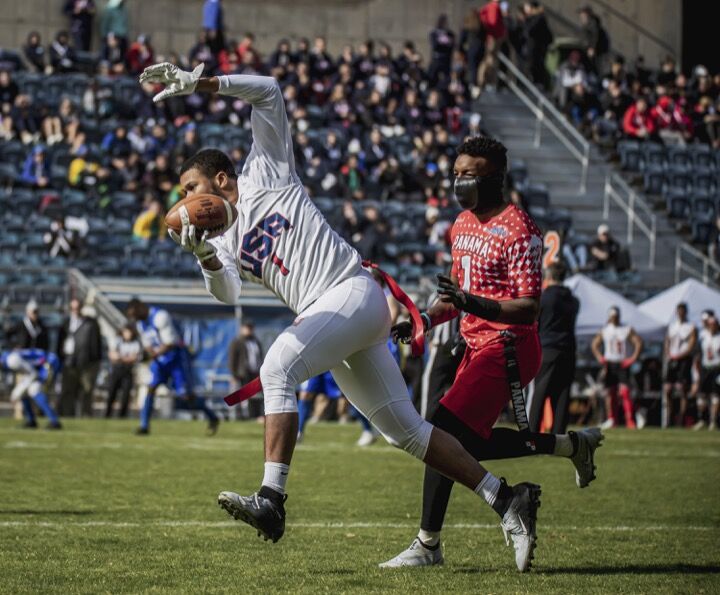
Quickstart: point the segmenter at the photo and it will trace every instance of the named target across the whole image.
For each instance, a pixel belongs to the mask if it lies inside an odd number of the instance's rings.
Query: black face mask
[[[474,210],[480,205],[484,207],[491,207],[499,203],[502,199],[502,191],[504,179],[504,172],[500,170],[485,176],[465,177],[456,177],[454,185],[454,191],[457,201],[463,209],[470,210]]]

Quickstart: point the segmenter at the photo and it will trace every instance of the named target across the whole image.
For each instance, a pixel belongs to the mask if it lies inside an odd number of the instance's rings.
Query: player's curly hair
[[[507,168],[507,149],[502,143],[491,137],[485,136],[468,137],[464,142],[457,147],[457,151],[458,155],[465,154],[474,157],[483,157],[492,163],[495,167],[504,172]]]
[[[217,173],[222,172],[226,173],[229,178],[236,180],[238,176],[231,160],[224,152],[217,149],[202,149],[186,160],[182,165],[179,172],[179,176],[192,169],[197,169],[200,173],[209,178],[214,178]]]

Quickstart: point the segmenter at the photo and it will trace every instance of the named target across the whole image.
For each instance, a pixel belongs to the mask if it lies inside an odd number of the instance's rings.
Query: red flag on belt
[[[409,312],[412,321],[413,335],[411,341],[411,351],[414,357],[421,356],[424,352],[424,325],[419,310],[410,297],[402,290],[393,277],[384,272],[375,264],[368,261],[363,261],[363,266],[377,270],[380,275],[386,283],[393,297],[404,306]],[[256,378],[224,398],[228,406],[233,406],[250,398],[262,390],[260,378]]]

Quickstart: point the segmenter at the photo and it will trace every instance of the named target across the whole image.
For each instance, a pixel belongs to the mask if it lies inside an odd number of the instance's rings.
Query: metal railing
[[[95,284],[86,277],[82,272],[74,268],[72,268],[67,271],[69,285],[71,289],[72,297],[83,300],[87,305],[92,305],[95,309],[99,318],[105,322],[116,331],[127,323],[127,319],[123,314],[103,293],[99,291]]]
[[[543,129],[547,127],[579,163],[581,168],[580,183],[580,194],[585,194],[587,189],[587,180],[590,157],[590,144],[572,125],[567,119],[552,103],[517,67],[509,58],[502,53],[498,53],[498,58],[505,70],[499,69],[498,76],[505,83],[536,117],[534,144],[535,148],[539,148],[542,143]]]
[[[604,189],[603,210],[603,218],[608,221],[610,213],[611,203],[615,203],[627,216],[626,242],[629,247],[634,239],[635,227],[649,240],[649,251],[648,268],[652,271],[655,267],[657,235],[657,218],[645,200],[616,173],[611,173],[606,176]]]
[[[679,283],[682,279],[682,273],[700,280],[707,285],[717,285],[716,279],[720,278],[720,266],[705,255],[685,242],[682,242],[677,245],[675,257],[675,283]]]

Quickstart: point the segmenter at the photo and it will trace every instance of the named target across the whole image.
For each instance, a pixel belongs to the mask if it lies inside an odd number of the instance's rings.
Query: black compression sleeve
[[[462,308],[467,313],[477,316],[486,320],[493,321],[497,320],[501,313],[501,305],[498,301],[477,296],[465,293],[466,301]]]

